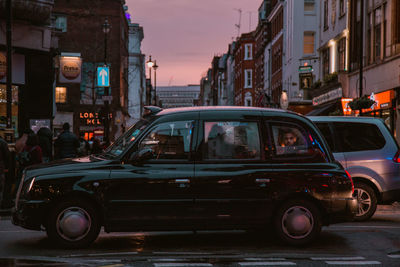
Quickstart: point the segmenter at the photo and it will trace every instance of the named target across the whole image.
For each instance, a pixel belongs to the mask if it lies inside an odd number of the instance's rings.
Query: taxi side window
[[[327,160],[325,153],[319,141],[311,133],[300,126],[293,123],[271,123],[272,144],[274,153],[271,155],[273,160],[283,161],[296,163],[297,162],[326,162]]]
[[[189,156],[192,139],[193,125],[193,121],[176,121],[174,122],[170,122],[162,123],[154,127],[139,144],[139,150],[146,148],[151,148],[153,151],[154,158],[152,159],[159,160],[171,159],[176,160],[187,160]]]
[[[224,121],[216,121],[212,122],[204,122],[204,134],[203,157],[206,160],[224,160],[247,159],[259,160],[261,158],[260,147],[260,138],[258,124],[254,122]]]

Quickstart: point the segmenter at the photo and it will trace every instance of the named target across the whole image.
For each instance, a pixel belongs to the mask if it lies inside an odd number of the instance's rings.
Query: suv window
[[[260,141],[258,124],[254,122],[224,121],[219,121],[215,122],[204,122],[204,135],[203,158],[207,160],[222,159],[230,160],[233,159],[260,159]]]
[[[171,122],[161,123],[153,128],[139,144],[139,151],[145,148],[150,147],[153,151],[155,160],[166,159],[172,159],[187,160],[189,156],[191,144],[193,123],[192,121],[177,121]]]
[[[342,142],[342,148],[340,152],[364,151],[369,150],[377,150],[383,148],[386,142],[385,139],[379,129],[375,124],[361,123],[355,123],[353,122],[349,123],[337,122],[333,123],[336,133],[334,138],[338,138],[337,142]]]
[[[273,161],[283,161],[292,163],[309,162],[326,162],[327,160],[324,150],[321,146],[319,140],[314,136],[303,128],[298,125],[291,123],[271,122],[272,143],[272,151],[276,151],[270,155]]]
[[[317,126],[321,132],[328,143],[329,147],[331,148],[332,152],[337,152],[338,148],[334,145],[334,141],[330,127],[331,126],[327,123],[316,123]]]

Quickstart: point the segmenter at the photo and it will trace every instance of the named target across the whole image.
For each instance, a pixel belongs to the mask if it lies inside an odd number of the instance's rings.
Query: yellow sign
[[[7,70],[7,59],[5,55],[1,52],[0,53],[0,80],[4,78],[6,76]]]

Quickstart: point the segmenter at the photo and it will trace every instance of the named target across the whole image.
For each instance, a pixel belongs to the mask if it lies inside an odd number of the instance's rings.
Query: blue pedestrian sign
[[[97,86],[100,87],[109,87],[110,85],[109,68],[108,66],[105,66],[101,67],[97,67]]]

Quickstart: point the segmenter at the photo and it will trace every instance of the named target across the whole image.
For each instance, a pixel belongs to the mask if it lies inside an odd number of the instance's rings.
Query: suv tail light
[[[352,194],[354,194],[354,185],[351,175],[347,172],[349,171],[345,170],[346,173],[351,182],[352,188]]]
[[[396,163],[400,163],[400,150],[398,150],[393,158],[393,161]]]

